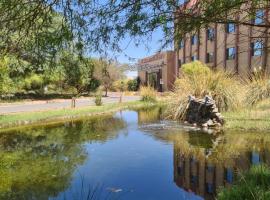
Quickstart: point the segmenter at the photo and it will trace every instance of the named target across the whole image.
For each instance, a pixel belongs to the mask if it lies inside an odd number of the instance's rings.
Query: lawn
[[[224,112],[223,114],[225,118],[226,122],[225,127],[227,129],[237,129],[248,130],[269,131],[270,129],[270,100],[266,100],[262,102],[251,108],[246,108],[232,112]]]
[[[82,108],[72,109],[73,108],[65,109],[34,112],[18,113],[14,114],[4,115],[0,116],[0,128],[10,127],[15,126],[26,125],[30,124],[55,122],[78,119],[93,116],[104,114],[112,113],[120,110],[127,109],[131,109],[142,108],[146,107],[155,106],[156,104],[139,101],[132,101],[134,102],[116,103],[107,104],[100,106],[91,106]]]

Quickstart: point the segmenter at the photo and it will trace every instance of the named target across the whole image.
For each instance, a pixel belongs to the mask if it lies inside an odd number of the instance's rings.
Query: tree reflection
[[[68,188],[75,170],[77,166],[82,164],[85,161],[87,154],[82,145],[87,142],[103,142],[117,136],[117,130],[125,126],[123,121],[117,118],[107,117],[75,122],[69,122],[62,125],[57,125],[25,129],[1,133],[0,136],[0,199],[46,199],[57,196],[61,192]]]

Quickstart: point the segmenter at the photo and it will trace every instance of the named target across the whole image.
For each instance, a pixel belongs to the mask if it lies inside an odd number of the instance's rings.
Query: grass
[[[157,100],[157,93],[154,88],[153,88],[149,86],[141,86],[140,89],[140,93],[142,100],[142,101],[147,102],[156,102]]]
[[[270,170],[267,166],[263,165],[257,165],[259,166],[254,166],[249,170],[251,171],[239,175],[238,180],[235,185],[234,185],[230,188],[222,189],[218,194],[217,199],[220,200],[244,199],[247,200],[265,200],[270,199]]]
[[[263,101],[252,107],[248,107],[241,109],[237,111],[227,112],[222,113],[224,116],[226,122],[225,127],[225,129],[231,129],[248,130],[265,131],[269,131],[270,129],[270,100],[268,99]]]
[[[139,108],[150,107],[156,105],[152,103],[140,101],[132,101],[134,102],[117,103],[113,103],[100,106],[92,106],[81,108],[75,109],[71,109],[73,108],[67,109],[53,110],[37,112],[30,112],[13,114],[0,116],[0,127],[3,128],[14,126],[32,124],[39,123],[37,124],[44,123],[62,121],[70,120],[71,119],[82,118],[97,115],[106,114],[114,112],[125,109],[134,109]]]
[[[170,97],[168,109],[168,118],[183,120],[185,117],[188,104],[188,96],[191,95],[197,98],[203,98],[207,95],[212,96],[216,103],[219,110],[234,110],[239,107],[240,103],[240,97],[243,90],[241,89],[243,85],[238,81],[230,74],[226,73],[222,71],[214,71],[210,70],[207,66],[200,62],[198,61],[183,65],[182,70],[181,77],[175,81],[175,88]]]

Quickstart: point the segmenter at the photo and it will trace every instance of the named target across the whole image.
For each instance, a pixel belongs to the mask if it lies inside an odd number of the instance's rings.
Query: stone
[[[224,120],[222,115],[219,112],[214,100],[209,96],[205,96],[205,98],[203,99],[198,99],[191,95],[188,97],[189,101],[184,121],[195,126],[200,126],[205,128],[208,127],[213,127],[217,126],[218,127],[224,124]]]

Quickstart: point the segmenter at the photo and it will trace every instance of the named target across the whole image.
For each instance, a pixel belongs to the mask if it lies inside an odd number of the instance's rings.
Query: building
[[[175,63],[176,58],[175,55],[176,55],[174,51],[168,51],[164,52],[158,53],[152,56],[139,60],[138,65],[138,72],[141,82],[142,85],[149,85],[153,87],[158,91],[161,92],[172,89],[176,76],[176,65],[175,67],[176,61]]]
[[[269,38],[270,34],[269,28],[263,27],[258,27],[247,25],[240,25],[231,23],[227,24],[219,24],[215,23],[194,33],[187,34],[177,43],[175,43],[175,50],[177,55],[176,64],[177,68],[176,71],[179,72],[182,64],[198,60],[208,65],[214,69],[221,69],[230,72],[242,75],[249,75],[253,73],[255,68],[260,68],[265,69],[268,73],[270,70],[270,58],[269,54],[270,52],[268,48],[270,44]],[[260,24],[269,23],[269,12],[267,9],[255,10],[254,18],[248,19],[250,24]],[[190,0],[183,4],[180,9],[189,9],[196,4],[200,0]],[[246,10],[248,5],[243,5],[244,8],[234,17],[247,20],[246,19],[247,14],[241,11]],[[175,27],[177,26],[177,21]]]
[[[247,77],[254,73],[255,69],[262,69],[269,73],[270,73],[270,38],[270,31],[268,26],[251,26],[253,25],[270,24],[270,15],[267,7],[264,9],[254,10],[254,18],[250,19],[244,11],[250,6],[245,4],[235,17],[238,19],[243,19],[248,20],[246,25],[242,25],[230,23],[226,24],[221,24],[215,23],[193,33],[186,34],[183,38],[175,40],[174,47],[174,51],[169,51],[151,56],[143,59],[139,61],[139,76],[144,85],[149,84],[159,91],[163,91],[172,89],[175,79],[181,72],[181,67],[183,64],[198,60],[206,64],[213,69],[223,70],[235,74]],[[180,6],[179,12],[184,9],[193,9],[200,0],[189,0]],[[177,31],[177,20],[182,20],[176,18],[174,27]],[[195,13],[197,12],[195,8]]]

